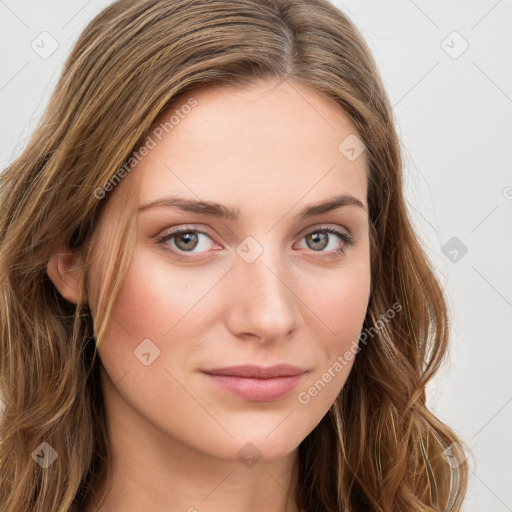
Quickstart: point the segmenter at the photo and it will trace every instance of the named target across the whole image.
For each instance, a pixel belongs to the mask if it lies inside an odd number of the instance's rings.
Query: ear
[[[47,266],[47,273],[60,294],[67,300],[77,305],[79,294],[79,278],[81,270],[81,264],[80,257],[69,249],[67,246],[62,246],[59,250],[50,257]]]

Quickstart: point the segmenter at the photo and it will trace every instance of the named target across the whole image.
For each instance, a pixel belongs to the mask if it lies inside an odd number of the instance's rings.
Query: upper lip
[[[215,375],[234,376],[249,378],[269,378],[295,376],[305,373],[308,370],[287,364],[281,364],[269,367],[265,367],[254,365],[243,365],[219,368],[208,370],[204,370],[204,373]]]

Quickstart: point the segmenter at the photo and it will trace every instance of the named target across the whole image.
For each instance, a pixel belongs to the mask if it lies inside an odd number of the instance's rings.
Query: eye
[[[344,254],[344,246],[353,244],[352,236],[345,232],[331,226],[321,227],[305,235],[302,239],[306,241],[307,247],[315,252],[323,252],[328,253],[333,252],[337,254]],[[329,250],[324,251],[325,247]],[[339,238],[336,242],[335,238]],[[340,244],[340,239],[342,243]]]
[[[164,245],[168,249],[180,256],[179,252],[200,253],[209,251],[209,243],[213,244],[213,241],[208,234],[204,231],[199,230],[195,228],[188,228],[183,228],[177,229],[165,235],[158,240],[158,243]],[[171,244],[167,244],[168,240],[172,242]]]

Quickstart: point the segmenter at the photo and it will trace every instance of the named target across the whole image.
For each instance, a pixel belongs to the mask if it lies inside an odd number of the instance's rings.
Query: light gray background
[[[349,0],[335,2],[358,26],[373,50],[393,104],[404,150],[407,200],[416,226],[434,262],[449,299],[452,318],[452,344],[450,358],[429,388],[429,406],[468,442],[474,453],[469,491],[463,510],[467,512],[493,512],[512,511],[512,374],[512,271],[512,165],[512,1]],[[89,20],[110,2],[106,0],[21,0],[0,0],[0,170],[20,153],[40,116],[57,79],[66,55]],[[49,36],[39,36],[46,30],[58,43],[58,50],[44,59],[30,46],[38,44],[41,52],[52,50]]]

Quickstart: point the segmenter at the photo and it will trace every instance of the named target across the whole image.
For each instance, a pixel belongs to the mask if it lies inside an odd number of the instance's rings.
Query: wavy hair
[[[343,389],[324,418],[299,446],[299,484],[296,499],[298,507],[309,512],[412,512],[459,511],[466,491],[468,466],[463,457],[453,457],[453,450],[464,442],[426,407],[426,386],[447,355],[449,336],[446,298],[412,225],[404,200],[401,152],[390,103],[369,49],[355,26],[340,10],[326,0],[118,0],[99,13],[82,32],[68,58],[42,118],[23,151],[0,175],[0,387],[6,411],[0,424],[0,511],[5,512],[89,511],[100,483],[111,477],[111,454],[107,433],[97,345],[101,340],[135,244],[136,217],[133,212],[113,230],[111,259],[99,297],[88,296],[86,282],[92,244],[101,215],[113,193],[100,200],[95,195],[147,138],[158,114],[196,89],[216,84],[242,88],[262,80],[283,81],[305,85],[328,98],[349,116],[366,147],[372,290],[363,327],[373,336],[360,350]],[[72,304],[60,295],[47,275],[48,260],[64,244],[81,255],[83,263],[78,304]],[[32,460],[33,451],[46,441],[59,456],[46,470]],[[391,321],[378,323],[380,316],[397,302],[402,309]]]

